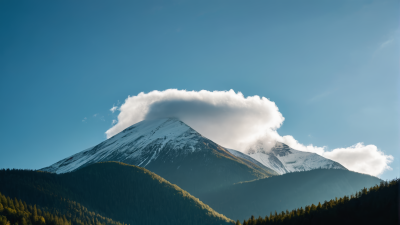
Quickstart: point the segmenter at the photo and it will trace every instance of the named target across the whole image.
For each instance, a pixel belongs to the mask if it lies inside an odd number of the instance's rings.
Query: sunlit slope
[[[365,187],[370,187],[380,183],[381,180],[375,177],[350,171],[338,169],[319,169],[308,171],[291,173],[234,185],[209,194],[209,195],[200,196],[203,201],[217,211],[235,220],[240,219],[240,220],[247,219],[253,214],[255,217],[269,215],[270,212],[289,210],[306,205],[316,204],[337,197],[353,194],[361,189]]]
[[[17,224],[26,225],[28,224],[53,225],[123,225],[123,223],[117,222],[109,218],[106,218],[98,214],[89,211],[83,206],[76,202],[59,198],[51,198],[58,207],[42,207],[36,204],[32,205],[28,204],[20,199],[14,198],[0,194],[0,224],[3,225]]]
[[[41,172],[18,171],[14,172],[3,171],[0,180],[4,185],[0,185],[0,191],[8,196],[21,198],[36,204],[58,207],[52,203],[51,198],[67,198],[81,203],[91,210],[118,221],[133,224],[228,224],[232,221],[218,213],[185,191],[146,169],[135,166],[114,162],[93,164],[73,172],[59,175]],[[30,173],[36,173],[33,177]]]

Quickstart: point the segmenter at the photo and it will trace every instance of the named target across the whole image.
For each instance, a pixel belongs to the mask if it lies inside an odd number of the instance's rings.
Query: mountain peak
[[[344,166],[332,160],[323,157],[315,153],[301,151],[290,148],[289,146],[281,142],[277,142],[273,148],[269,152],[260,151],[256,151],[249,153],[249,157],[250,156],[260,162],[264,165],[274,170],[280,174],[284,174],[290,172],[302,171],[306,171],[320,168],[327,169],[340,169],[347,170]]]
[[[161,151],[168,149],[169,154],[187,154],[196,151],[196,145],[203,137],[188,125],[176,118],[163,118],[161,119],[144,120],[129,127],[112,137],[93,147],[87,149],[72,156],[62,160],[48,167],[41,169],[48,172],[63,173],[72,171],[76,169],[96,162],[113,161],[127,162],[127,163],[144,167],[157,158]]]
[[[111,138],[110,139],[115,138],[113,137],[120,138],[134,138],[138,133],[142,136],[146,136],[148,141],[152,141],[159,138],[164,138],[165,140],[169,140],[178,137],[184,133],[188,132],[192,134],[201,135],[198,133],[189,126],[180,120],[176,118],[161,118],[163,119],[158,119],[144,120],[133,125],[125,129]]]
[[[121,132],[97,145],[66,158],[52,165],[40,170],[56,173],[64,173],[71,172],[98,162],[116,161],[145,168],[178,185],[189,192],[198,194],[207,192],[228,185],[239,182],[246,181],[277,175],[275,171],[257,162],[249,157],[245,158],[241,158],[236,156],[223,147],[204,137],[180,120],[175,118],[163,118],[161,119],[145,120],[135,124],[127,128]]]

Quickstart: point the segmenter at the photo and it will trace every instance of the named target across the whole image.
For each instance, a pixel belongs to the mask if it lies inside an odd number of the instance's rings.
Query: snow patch
[[[314,153],[306,152],[295,150],[286,145],[282,143],[277,143],[275,147],[270,150],[272,151],[266,152],[261,151],[248,154],[244,154],[234,150],[228,150],[233,154],[238,157],[245,158],[250,157],[259,162],[265,166],[274,170],[280,174],[284,174],[290,172],[307,171],[320,168],[327,169],[342,169],[347,170],[345,167],[338,163]]]

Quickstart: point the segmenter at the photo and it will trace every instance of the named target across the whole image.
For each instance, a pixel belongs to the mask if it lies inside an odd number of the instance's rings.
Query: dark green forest
[[[94,164],[73,172],[59,175],[45,172],[21,170],[0,170],[0,192],[9,197],[20,199],[32,205],[36,204],[44,208],[58,210],[60,216],[69,213],[70,202],[78,202],[97,214],[128,224],[196,224],[231,224],[233,221],[218,213],[185,191],[155,174],[143,168],[116,162]],[[63,206],[62,202],[67,202]]]
[[[127,224],[136,225],[169,224],[174,225],[185,224],[234,224],[234,221],[218,213],[214,209],[236,219],[246,216],[243,224],[250,225],[277,224],[398,224],[399,179],[385,183],[375,177],[344,170],[327,170],[323,169],[301,172],[235,184],[211,193],[207,196],[202,196],[206,203],[211,202],[209,206],[176,185],[169,182],[146,169],[117,162],[106,162],[93,164],[70,173],[60,174],[27,170],[0,170],[0,224],[37,225],[49,224],[60,225],[78,225]],[[339,200],[335,196],[342,196]],[[292,211],[284,210],[296,208]]]
[[[370,188],[364,188],[360,191],[355,193],[355,195],[345,196],[321,203],[309,205],[289,211],[277,213],[276,211],[268,216],[256,218],[253,216],[249,219],[244,221],[242,225],[298,225],[302,224],[313,225],[326,224],[324,225],[351,224],[361,224],[365,225],[372,224],[391,224],[395,225],[399,224],[399,185],[400,179],[396,179],[389,182],[381,182],[380,184]],[[237,225],[241,224],[238,220]]]
[[[123,225],[122,223],[116,222],[111,219],[103,217],[93,212],[88,211],[87,209],[78,203],[64,199],[58,198],[54,200],[57,202],[57,207],[50,208],[44,207],[39,207],[35,205],[28,205],[26,202],[16,198],[12,199],[3,195],[0,192],[0,225],[12,225],[16,224],[23,225],[104,225],[108,224],[113,225]]]

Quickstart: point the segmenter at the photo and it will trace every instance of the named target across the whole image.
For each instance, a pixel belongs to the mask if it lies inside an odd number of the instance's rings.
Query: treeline
[[[160,224],[170,225],[187,224],[230,224],[234,222],[215,211],[177,186],[170,183],[159,176],[143,168],[116,162],[94,164],[73,172],[59,175],[45,172],[17,170],[0,170],[0,192],[13,198],[21,199],[32,205],[39,205],[60,211],[60,215],[69,213],[68,209],[74,205],[67,202],[79,202],[80,206],[84,205],[89,210],[98,214],[124,223],[145,225]]]
[[[116,225],[123,225],[122,223],[116,222],[111,219],[103,217],[99,215],[89,211],[78,203],[64,199],[59,200],[64,210],[60,211],[55,208],[51,209],[44,207],[40,207],[36,205],[28,205],[26,202],[16,198],[13,199],[0,193],[0,225],[109,225],[107,224]]]
[[[254,216],[247,220],[244,220],[243,225],[294,225],[301,224],[314,225],[322,224],[326,225],[347,224],[399,224],[399,183],[400,179],[396,179],[389,182],[383,182],[369,189],[365,188],[351,196],[345,196],[341,198],[337,198],[327,201],[322,204],[307,206],[303,209],[303,207],[289,211],[278,213],[276,212],[265,217],[254,218]],[[238,220],[235,224],[242,225]]]

